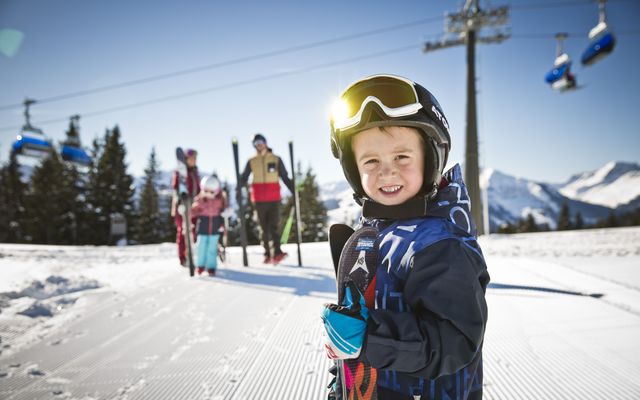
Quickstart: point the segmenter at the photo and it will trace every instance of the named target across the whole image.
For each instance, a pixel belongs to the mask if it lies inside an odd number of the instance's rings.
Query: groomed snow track
[[[105,288],[85,293],[67,313],[73,316],[62,326],[21,350],[0,354],[0,399],[195,399],[235,400],[246,399],[324,399],[330,363],[323,352],[319,311],[322,304],[335,298],[333,272],[327,243],[304,244],[304,269],[289,264],[276,267],[259,264],[261,249],[249,248],[250,269],[241,267],[239,249],[229,248],[230,266],[222,267],[217,278],[192,278],[162,251],[147,260],[159,268],[175,268],[175,272],[140,290],[120,292]],[[493,282],[487,292],[490,316],[484,347],[484,399],[640,399],[640,257],[640,228],[612,230],[488,237],[481,240]],[[119,258],[118,250],[105,249],[105,257]],[[143,268],[137,259],[130,268]]]

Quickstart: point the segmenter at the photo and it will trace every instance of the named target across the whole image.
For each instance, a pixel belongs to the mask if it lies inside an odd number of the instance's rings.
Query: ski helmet
[[[185,152],[184,152],[187,158],[188,157],[197,156],[197,151],[194,149],[190,149],[192,148],[185,150]]]
[[[207,191],[212,192],[216,197],[221,191],[221,184],[216,174],[203,177],[201,180],[200,186],[202,191]]]
[[[267,141],[264,135],[260,133],[255,133],[252,139],[252,143],[254,146],[254,148],[256,144],[261,142],[262,143],[266,145],[267,143]]]
[[[373,127],[400,126],[416,128],[421,135],[424,146],[424,172],[423,193],[429,198],[435,195],[450,149],[449,125],[441,107],[434,96],[421,85],[400,76],[382,74],[367,77],[352,83],[342,94],[337,101],[331,117],[331,147],[334,157],[340,160],[345,177],[355,193],[356,198],[362,199],[367,197],[361,184],[360,177],[351,145],[352,137],[359,132]]]

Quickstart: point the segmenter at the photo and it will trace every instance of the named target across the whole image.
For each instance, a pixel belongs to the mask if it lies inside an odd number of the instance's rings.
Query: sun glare
[[[331,110],[331,120],[335,122],[337,121],[341,121],[347,118],[349,109],[348,104],[342,99],[338,97],[333,103]]]

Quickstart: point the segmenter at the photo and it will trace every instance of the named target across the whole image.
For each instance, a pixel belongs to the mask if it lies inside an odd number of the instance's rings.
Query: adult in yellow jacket
[[[252,142],[256,150],[256,155],[248,161],[241,176],[240,187],[244,187],[252,174],[251,193],[250,197],[255,206],[262,232],[262,240],[265,251],[264,263],[271,263],[278,264],[287,254],[280,249],[278,230],[280,215],[280,178],[293,194],[294,186],[280,157],[274,154],[268,146],[264,135],[256,133],[253,138]],[[273,253],[270,247],[269,241],[273,241]]]

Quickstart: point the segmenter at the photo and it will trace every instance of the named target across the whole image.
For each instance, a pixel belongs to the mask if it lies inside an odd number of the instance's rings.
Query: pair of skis
[[[297,233],[296,237],[298,260],[298,265],[302,266],[301,252],[300,245],[301,240],[299,200],[297,190],[295,178],[295,170],[293,150],[293,142],[289,141],[289,149],[291,165],[292,180],[294,188],[293,197],[294,195],[294,203],[296,222],[296,229]],[[243,255],[243,266],[248,267],[248,259],[246,250],[247,244],[246,222],[245,209],[241,193],[241,190],[236,190],[236,199],[238,206],[238,211],[240,215],[240,237]],[[241,187],[241,182],[239,163],[239,152],[237,139],[233,138],[232,143],[237,184],[237,188]],[[293,222],[293,209],[285,225],[285,230],[290,230]],[[278,238],[273,238],[273,240],[278,240]]]
[[[338,300],[338,304],[343,304],[347,283],[353,282],[364,298],[366,305],[370,310],[374,308],[375,275],[378,262],[378,232],[376,228],[370,227],[364,227],[355,232],[351,227],[343,224],[335,224],[330,227],[329,234],[329,242],[336,276]],[[340,400],[377,400],[377,373],[376,369],[356,359],[348,359],[346,360],[337,360],[336,391],[341,394]]]
[[[179,190],[180,204],[184,206],[184,213],[182,213],[183,233],[185,239],[186,255],[186,261],[190,276],[193,277],[195,273],[195,266],[193,252],[191,229],[191,211],[192,199],[188,192],[187,185],[188,173],[187,158],[182,148],[177,146],[176,151],[176,157],[178,162]]]

